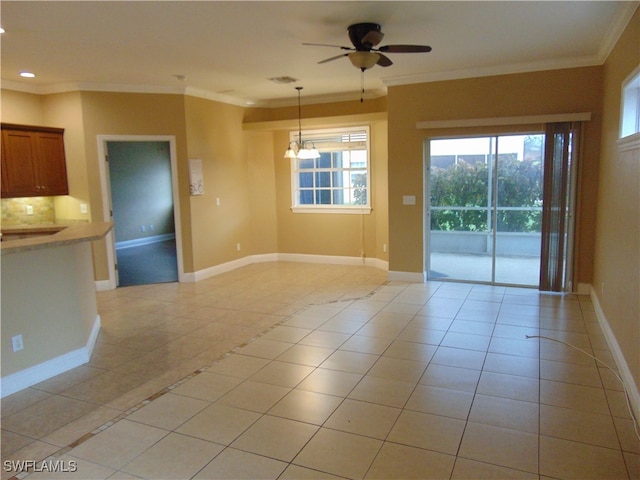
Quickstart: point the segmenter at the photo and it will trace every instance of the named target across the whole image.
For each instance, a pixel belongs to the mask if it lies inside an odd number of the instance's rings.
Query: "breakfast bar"
[[[100,319],[97,308],[91,242],[103,238],[112,228],[110,221],[29,226],[2,226],[1,259],[1,316],[0,321],[2,343],[1,356],[1,397],[6,396],[88,362],[100,329]]]

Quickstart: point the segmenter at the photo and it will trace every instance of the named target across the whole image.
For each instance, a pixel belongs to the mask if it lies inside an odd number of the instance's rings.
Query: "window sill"
[[[292,206],[290,210],[294,213],[313,214],[371,214],[371,207],[365,206],[354,206],[340,207],[327,205],[329,206]]]
[[[617,143],[619,152],[634,150],[640,148],[640,132],[618,139]]]

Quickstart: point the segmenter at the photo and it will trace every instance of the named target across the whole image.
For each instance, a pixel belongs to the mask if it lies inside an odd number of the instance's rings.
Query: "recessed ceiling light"
[[[22,71],[24,72],[20,72],[20,76],[26,78],[35,78],[36,75],[34,73],[26,71]]]

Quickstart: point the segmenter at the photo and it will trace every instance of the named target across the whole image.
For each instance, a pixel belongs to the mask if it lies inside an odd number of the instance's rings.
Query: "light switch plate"
[[[403,198],[403,205],[416,205],[416,196],[414,195],[404,195]]]

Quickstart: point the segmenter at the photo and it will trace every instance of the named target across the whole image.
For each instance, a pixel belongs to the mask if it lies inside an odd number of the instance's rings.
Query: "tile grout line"
[[[84,443],[98,434],[114,425],[148,404],[154,400],[170,392],[179,386],[198,375],[222,360],[237,352],[242,348],[257,339],[265,335],[292,317],[314,306],[328,305],[343,302],[352,302],[368,298],[372,296],[381,288],[390,283],[386,281],[376,287],[366,295],[358,297],[332,300],[316,303],[310,303],[291,313],[275,324],[269,327],[259,334],[252,337],[249,340],[238,345],[221,355],[212,363],[199,368],[181,379],[146,398],[93,430],[83,435],[74,441],[46,457],[39,462],[40,464],[51,460],[56,460],[78,446]],[[8,480],[16,479],[21,480],[27,477],[32,472],[25,471],[10,477]]]

